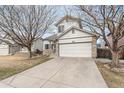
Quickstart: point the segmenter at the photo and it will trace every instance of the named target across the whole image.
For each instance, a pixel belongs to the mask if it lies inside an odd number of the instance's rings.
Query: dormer
[[[58,33],[59,33],[66,30],[71,27],[76,27],[82,29],[81,22],[82,21],[78,18],[71,16],[65,15],[67,16],[65,16],[61,19],[55,24],[58,28]]]

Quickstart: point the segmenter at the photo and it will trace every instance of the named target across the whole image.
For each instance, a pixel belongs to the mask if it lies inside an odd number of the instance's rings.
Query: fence
[[[97,48],[97,57],[100,58],[111,58],[112,56],[112,55],[109,49]],[[124,59],[124,48],[121,52],[120,50],[119,57],[120,59]]]
[[[112,55],[109,49],[97,48],[97,57],[100,58],[111,58]]]

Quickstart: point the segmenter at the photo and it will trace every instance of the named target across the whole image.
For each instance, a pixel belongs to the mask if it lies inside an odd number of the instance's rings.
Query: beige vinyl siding
[[[46,44],[50,44],[51,43],[47,40],[44,40],[43,43],[43,50],[45,50],[45,46]]]
[[[82,37],[88,37],[92,35],[85,33],[78,30],[75,30],[74,28],[75,33],[73,35],[72,30],[68,32],[64,35],[59,38],[61,39],[69,38]]]
[[[43,49],[43,41],[42,40],[38,40],[34,42],[32,47],[32,51],[36,51],[36,49],[39,49],[41,52]]]
[[[59,26],[64,25],[64,31],[73,26],[79,28],[80,28],[79,23],[77,21],[73,21],[67,22],[65,20],[58,25]]]

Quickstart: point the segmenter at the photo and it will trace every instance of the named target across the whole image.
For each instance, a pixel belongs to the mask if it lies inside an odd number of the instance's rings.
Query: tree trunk
[[[112,62],[111,66],[114,67],[119,67],[119,53],[117,52],[113,52],[112,55]]]
[[[31,60],[32,56],[32,53],[31,48],[28,48],[29,53],[29,57]]]
[[[117,67],[115,68],[119,67],[119,55],[118,44],[118,40],[113,38],[115,37],[113,35],[112,39],[113,43],[112,46],[113,48],[111,52],[112,54],[112,62],[111,66],[113,67]]]

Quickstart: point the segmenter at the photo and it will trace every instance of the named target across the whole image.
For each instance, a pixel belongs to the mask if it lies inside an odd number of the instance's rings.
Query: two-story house
[[[94,33],[92,33],[89,31],[84,30],[81,24],[81,20],[78,18],[70,16],[65,16],[59,20],[55,25],[58,29],[58,33],[52,36],[45,38],[43,44],[43,50],[49,50],[50,52],[54,52],[57,56],[64,57],[95,57],[97,56],[97,52],[96,47],[97,49],[96,42],[98,35]]]

